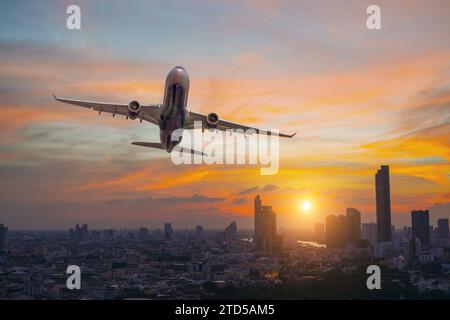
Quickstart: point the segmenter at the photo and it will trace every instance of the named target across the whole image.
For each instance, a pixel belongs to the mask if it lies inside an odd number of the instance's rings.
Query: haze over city
[[[242,228],[253,228],[253,199],[258,193],[276,210],[279,228],[312,230],[316,222],[323,222],[328,214],[344,214],[347,207],[358,208],[364,222],[375,222],[375,174],[380,165],[390,165],[392,223],[398,226],[410,225],[410,212],[414,209],[430,209],[430,223],[435,225],[437,217],[450,217],[450,80],[449,1],[430,1],[377,1],[383,9],[383,30],[369,32],[365,25],[367,1],[330,3],[266,1],[232,1],[218,5],[205,1],[193,3],[135,1],[133,6],[102,1],[80,3],[83,19],[82,30],[70,33],[65,26],[65,3],[20,1],[3,5],[0,33],[0,189],[1,221],[11,229],[67,229],[77,223],[88,223],[91,228],[160,227],[170,220],[175,228],[194,227],[200,223],[207,228],[224,228],[233,220]],[[299,131],[294,139],[280,141],[280,170],[276,176],[260,176],[258,166],[174,166],[165,152],[131,146],[130,141],[156,141],[159,132],[153,126],[67,107],[52,101],[52,93],[95,100],[127,103],[134,98],[142,103],[161,103],[166,72],[176,64],[185,65],[191,77],[189,106],[200,112],[216,112],[220,117],[261,127],[269,125],[281,130]]]

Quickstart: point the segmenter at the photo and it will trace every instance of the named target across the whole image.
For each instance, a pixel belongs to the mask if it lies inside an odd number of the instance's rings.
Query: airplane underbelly
[[[170,87],[168,97],[161,114],[160,125],[160,136],[162,144],[165,146],[166,150],[170,152],[176,144],[177,145],[180,141],[171,141],[172,132],[178,129],[185,127],[186,119],[185,104],[184,106],[185,99],[184,95],[185,91],[182,86],[175,84]]]
[[[162,130],[170,130],[172,131],[179,128],[183,128],[185,125],[185,91],[181,85],[173,84],[169,90],[168,98],[165,104],[163,109],[161,115],[160,123],[162,124]]]

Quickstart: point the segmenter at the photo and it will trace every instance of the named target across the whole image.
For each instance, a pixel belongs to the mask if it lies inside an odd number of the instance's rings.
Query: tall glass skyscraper
[[[389,165],[382,165],[375,175],[376,189],[376,202],[377,224],[377,242],[384,242],[391,241],[392,238],[391,233],[391,216],[390,193],[389,170]]]
[[[412,228],[412,236],[419,239],[421,243],[422,249],[428,249],[430,246],[430,235],[429,214],[429,210],[414,210],[411,212]]]
[[[257,250],[261,250],[267,253],[276,253],[282,251],[282,237],[277,234],[276,218],[276,214],[273,210],[271,206],[263,206],[261,200],[260,195],[256,196],[254,201],[255,207],[254,206],[255,214],[255,234],[254,239],[256,246]]]
[[[361,239],[361,214],[357,209],[353,208],[347,208],[346,213],[346,231],[347,241],[351,243],[358,243]]]
[[[326,228],[325,235],[325,242],[327,248],[343,248],[346,244],[346,217],[343,215],[334,216],[336,215],[329,215],[326,217],[325,230]]]

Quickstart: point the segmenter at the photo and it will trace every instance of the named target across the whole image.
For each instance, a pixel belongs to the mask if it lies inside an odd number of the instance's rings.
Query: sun
[[[302,209],[307,212],[308,211],[310,211],[312,207],[312,205],[310,201],[303,201],[302,204]]]

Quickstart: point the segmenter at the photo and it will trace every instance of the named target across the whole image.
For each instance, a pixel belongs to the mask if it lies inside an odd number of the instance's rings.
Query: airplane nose
[[[187,74],[187,72],[185,68],[181,66],[177,66],[173,68],[170,73],[174,75],[175,76],[181,76]]]
[[[189,81],[189,77],[187,72],[185,68],[181,66],[175,66],[169,73],[167,77],[167,81],[169,81],[172,83],[177,83],[181,85],[186,85]]]

